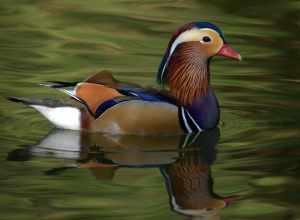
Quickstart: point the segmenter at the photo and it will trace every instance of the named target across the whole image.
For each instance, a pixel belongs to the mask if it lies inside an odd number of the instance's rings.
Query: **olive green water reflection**
[[[51,132],[36,145],[24,148],[15,149],[9,153],[7,159],[10,161],[26,161],[31,160],[35,157],[48,157],[72,160],[77,162],[70,162],[63,166],[51,168],[44,173],[49,176],[57,176],[72,169],[89,169],[98,181],[113,181],[118,172],[123,168],[140,169],[155,168],[160,170],[165,182],[167,193],[168,191],[170,208],[175,212],[188,216],[192,219],[202,218],[207,219],[219,219],[221,209],[233,202],[238,197],[221,197],[214,193],[213,188],[213,179],[211,175],[210,167],[216,159],[216,148],[219,138],[219,129],[215,129],[210,131],[194,134],[178,136],[163,136],[159,137],[155,136],[127,136],[100,134],[92,134],[63,130],[56,130]]]
[[[298,68],[299,52],[299,1],[238,1],[232,0],[188,1],[114,1],[28,0],[2,0],[0,4],[0,113],[1,121],[0,152],[1,174],[0,187],[1,219],[185,219],[170,201],[184,183],[174,184],[176,165],[196,167],[202,191],[194,187],[194,198],[214,198],[220,196],[231,204],[222,209],[217,209],[214,218],[226,219],[299,219],[299,166],[300,162],[299,137],[299,72]],[[36,97],[50,96],[64,98],[57,92],[36,86],[38,82],[50,80],[72,81],[83,79],[92,72],[107,69],[115,73],[118,79],[154,86],[154,76],[171,33],[181,24],[194,20],[208,20],[221,27],[232,47],[240,51],[244,59],[241,63],[233,62],[218,58],[212,62],[212,81],[222,108],[221,136],[218,145],[213,148],[217,151],[208,163],[206,153],[187,153],[177,149],[183,144],[181,139],[172,138],[171,145],[161,146],[156,138],[134,139],[137,144],[116,154],[108,148],[109,144],[100,145],[106,149],[91,149],[94,153],[80,151],[68,152],[46,151],[42,148],[33,147],[47,136],[52,129],[51,125],[34,111],[17,104],[7,102],[4,97],[10,95]],[[105,169],[87,168],[99,161],[103,164],[117,163],[118,167],[110,165]],[[147,164],[145,168],[134,168],[120,160],[126,158],[134,164]],[[77,146],[72,142],[67,141],[52,147]],[[168,191],[168,176],[177,191]],[[182,208],[188,201],[175,196]],[[144,144],[149,147],[149,152],[140,151]],[[213,178],[213,186],[206,180]],[[208,204],[198,200],[195,204]],[[82,165],[82,169],[70,168]],[[207,193],[210,188],[214,193]],[[205,213],[204,217],[213,216]]]

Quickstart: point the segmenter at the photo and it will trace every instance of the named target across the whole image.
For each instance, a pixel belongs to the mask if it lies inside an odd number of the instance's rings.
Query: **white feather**
[[[187,121],[185,116],[185,112],[183,107],[181,107],[181,113],[183,121],[188,132],[188,133],[192,133],[192,130],[189,125]]]
[[[176,38],[171,47],[170,52],[170,54],[171,56],[178,45],[185,42],[198,41],[200,42],[203,35],[208,35],[207,30],[218,33],[217,32],[211,29],[207,28],[203,28],[199,29],[198,28],[194,28],[183,32]]]
[[[62,106],[64,107],[54,107],[56,108],[38,105],[30,105],[38,111],[57,127],[60,128],[65,129],[76,130],[80,130],[81,126],[80,125],[80,118],[81,114],[80,110],[74,107]]]
[[[75,97],[75,89],[73,88],[65,89],[67,88],[60,88],[57,90],[59,90],[67,94],[68,95],[73,97],[74,95]]]

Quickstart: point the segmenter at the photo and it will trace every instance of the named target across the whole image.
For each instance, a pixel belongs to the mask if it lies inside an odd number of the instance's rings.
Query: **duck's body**
[[[63,106],[62,104],[39,102],[29,102],[28,104],[40,112],[58,127],[76,130],[85,130],[93,132],[99,132],[121,134],[153,134],[157,133],[164,134],[174,134],[196,132],[213,128],[217,125],[219,118],[219,109],[217,100],[212,89],[208,89],[207,95],[198,99],[190,106],[184,107],[179,104],[167,93],[162,91],[151,89],[147,89],[133,85],[118,83],[108,72],[104,72],[93,75],[92,78],[98,78],[92,82],[90,78],[85,81],[70,87],[62,83],[46,84],[51,87],[56,88],[68,94],[80,103],[82,107],[70,106]],[[112,78],[109,82],[103,83],[102,78]],[[99,94],[96,96],[91,96],[91,94]]]
[[[135,92],[136,96],[128,96],[107,101],[100,105],[98,109],[100,109],[107,103],[115,101],[116,104],[105,111],[95,119],[93,117],[89,122],[89,129],[95,131],[101,131],[111,133],[129,133],[140,134],[169,133],[186,133],[197,132],[213,128],[218,124],[219,118],[219,106],[212,90],[210,90],[207,96],[201,98],[190,107],[186,108],[162,97],[151,95],[144,97]],[[201,111],[197,111],[197,109],[201,109]]]
[[[56,88],[68,94],[79,103],[79,107],[71,106],[46,104],[42,102],[26,102],[44,115],[50,121],[58,127],[68,129],[121,134],[166,134],[198,132],[216,127],[219,120],[219,107],[218,102],[210,83],[209,61],[211,57],[217,54],[233,58],[240,59],[239,55],[227,46],[222,33],[217,27],[209,23],[201,22],[195,22],[184,26],[173,35],[159,69],[158,78],[159,82],[169,87],[165,90],[146,89],[133,84],[127,84],[119,82],[108,72],[102,72],[94,75],[81,83],[58,83],[46,84],[46,86]],[[20,101],[20,99],[13,98],[12,101]]]

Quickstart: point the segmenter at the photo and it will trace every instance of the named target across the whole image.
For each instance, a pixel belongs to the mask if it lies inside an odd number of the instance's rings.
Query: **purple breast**
[[[218,124],[220,116],[220,111],[218,101],[215,95],[213,90],[210,88],[208,91],[206,96],[197,99],[193,102],[191,106],[185,108],[202,130],[205,130],[215,128]]]

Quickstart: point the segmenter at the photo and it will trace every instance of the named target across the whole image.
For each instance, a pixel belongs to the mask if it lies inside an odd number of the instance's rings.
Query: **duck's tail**
[[[82,110],[74,106],[68,105],[57,100],[47,99],[40,100],[36,100],[14,97],[7,97],[8,100],[13,102],[22,103],[35,109],[39,112],[58,128],[74,130],[80,130],[81,126],[81,118]]]

